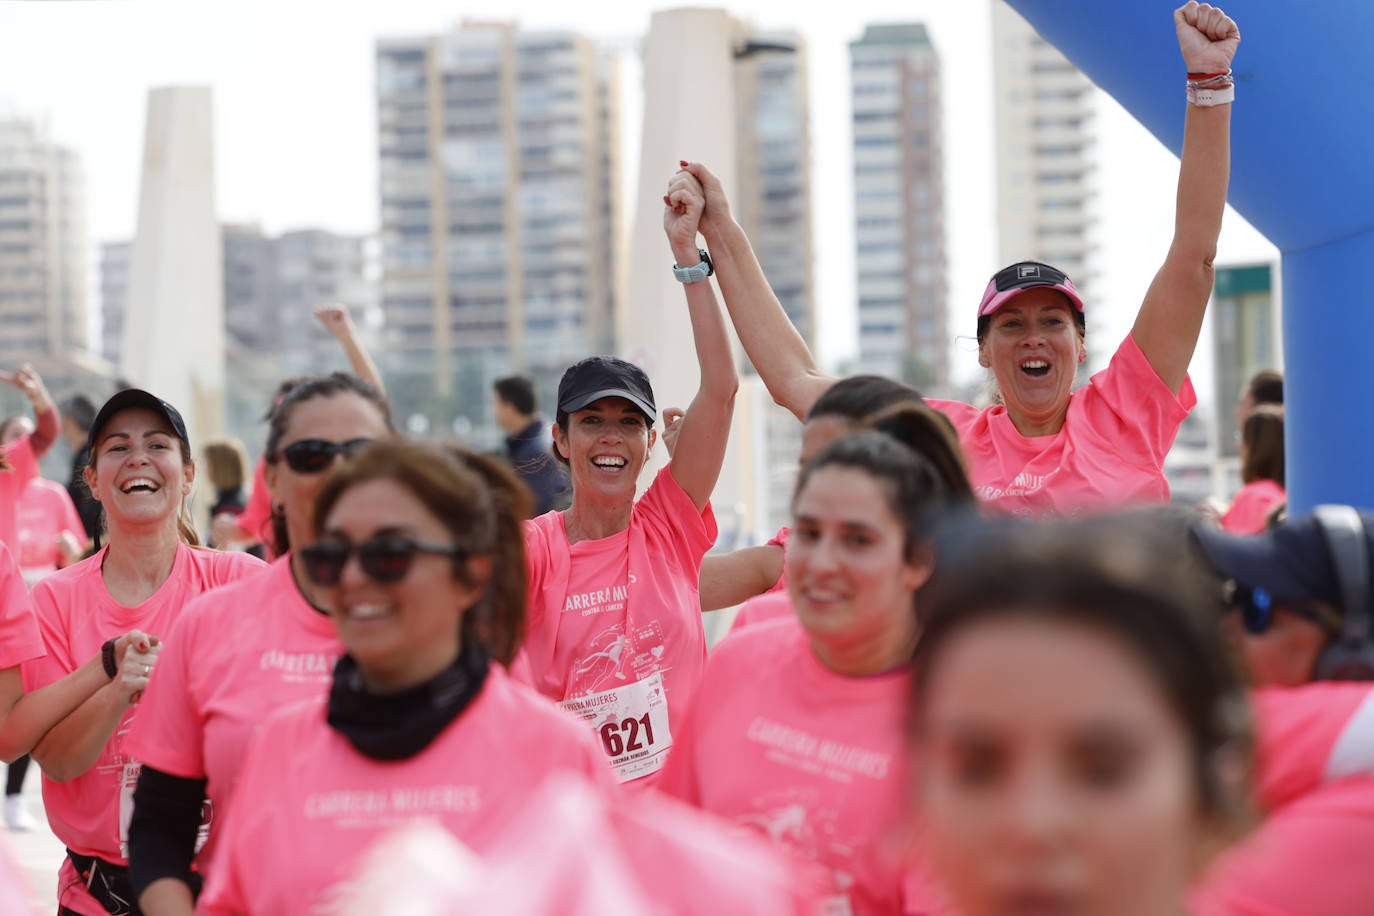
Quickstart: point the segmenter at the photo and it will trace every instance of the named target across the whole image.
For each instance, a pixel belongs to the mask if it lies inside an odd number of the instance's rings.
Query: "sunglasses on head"
[[[303,439],[286,446],[279,451],[279,457],[284,459],[288,467],[296,473],[316,473],[326,470],[333,462],[336,455],[341,453],[347,458],[372,441],[370,438],[355,438],[342,443],[338,443],[321,439]]]
[[[1267,589],[1257,586],[1247,586],[1232,580],[1227,583],[1227,604],[1240,612],[1243,627],[1248,633],[1259,635],[1268,631],[1273,624],[1275,611],[1280,607],[1307,618],[1335,632],[1339,629],[1339,617],[1329,606],[1314,602],[1277,602]]]
[[[301,548],[300,553],[306,574],[317,586],[330,587],[338,585],[348,560],[356,553],[361,568],[368,577],[379,583],[396,583],[405,577],[418,553],[438,554],[455,558],[465,556],[467,552],[456,545],[430,543],[392,535],[378,535],[356,545],[346,541],[336,540],[324,541]]]

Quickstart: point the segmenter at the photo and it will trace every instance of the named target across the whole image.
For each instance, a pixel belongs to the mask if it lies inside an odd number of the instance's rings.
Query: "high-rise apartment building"
[[[278,377],[322,371],[339,364],[336,344],[313,316],[313,307],[326,303],[344,304],[357,318],[376,305],[376,283],[368,257],[368,238],[307,228],[272,237],[255,224],[221,225],[226,345],[229,360],[240,373],[246,364],[262,364]],[[113,242],[102,245],[100,267],[103,356],[119,363],[129,276],[130,242]]]
[[[788,316],[810,345],[815,346],[814,255],[812,235],[810,122],[806,48],[800,33],[793,31],[758,31],[740,22],[740,35],[734,51],[734,83],[736,122],[736,187],[731,189],[734,214],[750,238],[761,265]]]
[[[864,371],[904,378],[926,391],[939,392],[949,383],[947,308],[948,291],[943,180],[943,149],[940,96],[940,60],[923,23],[867,26],[863,37],[850,43],[854,160],[859,362]]]
[[[1029,259],[1047,262],[1066,272],[1083,293],[1093,281],[1093,150],[1097,141],[1093,86],[1089,80],[1003,0],[992,0],[995,113],[997,152],[997,212],[999,265]]]
[[[445,420],[460,416],[488,425],[490,381],[498,374],[523,369],[544,380],[578,357],[609,349],[617,284],[618,97],[615,59],[599,51],[588,38],[569,32],[526,32],[509,23],[466,22],[443,35],[380,40],[376,45],[380,168],[382,282],[381,301],[385,325],[384,365],[392,395],[405,413],[428,405]]]
[[[74,359],[87,347],[84,176],[76,153],[55,143],[41,124],[24,118],[0,118],[0,328],[0,366],[32,361],[48,374]]]

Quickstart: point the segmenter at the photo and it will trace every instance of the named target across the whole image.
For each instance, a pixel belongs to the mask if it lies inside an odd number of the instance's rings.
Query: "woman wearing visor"
[[[994,274],[976,312],[980,365],[992,372],[1000,394],[997,404],[983,409],[957,402],[931,399],[927,402],[948,414],[958,430],[978,496],[1004,512],[1022,515],[1062,515],[1129,504],[1167,502],[1169,495],[1162,464],[1183,419],[1197,402],[1187,373],[1213,283],[1213,267],[1229,178],[1230,103],[1234,95],[1229,67],[1240,38],[1236,24],[1217,8],[1190,2],[1175,12],[1176,32],[1189,79],[1174,236],[1164,262],[1147,291],[1131,331],[1107,367],[1077,391],[1072,390],[1079,366],[1086,360],[1084,302],[1063,270],[1035,261],[1018,262]],[[834,380],[817,370],[813,357],[773,293],[715,175],[698,162],[685,166],[703,185],[707,200],[700,227],[711,251],[723,296],[742,344],[775,400],[802,419]]]

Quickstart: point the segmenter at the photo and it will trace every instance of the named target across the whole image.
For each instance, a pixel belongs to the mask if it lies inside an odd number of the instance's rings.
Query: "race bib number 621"
[[[648,678],[620,687],[564,701],[559,705],[579,716],[592,727],[621,783],[651,774],[662,767],[672,740],[662,674],[656,673]]]

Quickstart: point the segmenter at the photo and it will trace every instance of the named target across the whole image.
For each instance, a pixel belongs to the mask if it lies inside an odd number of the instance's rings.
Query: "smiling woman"
[[[707,654],[697,587],[702,557],[717,537],[709,500],[722,464],[738,378],[724,323],[711,286],[709,256],[697,246],[697,230],[704,199],[697,180],[684,170],[673,176],[665,200],[664,223],[676,261],[673,272],[683,282],[700,369],[699,390],[682,418],[673,458],[636,502],[637,480],[657,439],[655,397],[648,378],[639,367],[610,356],[589,357],[568,368],[559,384],[554,438],[555,455],[569,466],[573,494],[570,508],[535,518],[526,525],[530,604],[528,637],[517,668],[539,691],[585,719],[598,736],[620,780],[646,786],[662,766],[678,721],[701,675]]]
[[[1139,503],[1164,503],[1170,498],[1162,464],[1185,416],[1197,402],[1187,375],[1210,292],[1230,169],[1231,62],[1241,37],[1235,23],[1216,7],[1191,1],[1175,12],[1176,35],[1189,77],[1206,77],[1189,83],[1184,142],[1178,176],[1174,235],[1165,260],[1145,294],[1131,331],[1106,369],[1077,391],[1072,390],[1077,369],[1084,358],[1082,300],[1063,272],[1047,264],[1024,260],[999,271],[990,281],[978,310],[979,359],[996,377],[1004,402],[983,409],[955,401],[928,399],[928,403],[947,414],[957,428],[978,496],[999,510],[1018,515],[1069,515]],[[688,167],[706,190],[702,232],[713,252],[725,300],[743,347],[776,401],[802,419],[835,380],[822,373],[773,292],[717,178],[700,163]]]
[[[90,656],[99,655],[111,680],[48,731],[32,753],[44,771],[43,793],[50,826],[69,851],[59,874],[58,898],[62,913],[116,912],[119,900],[133,900],[127,871],[128,831],[139,767],[124,745],[161,650],[161,641],[192,597],[263,568],[262,562],[248,555],[197,549],[185,504],[197,475],[183,419],[172,405],[143,390],[126,389],[113,396],[98,412],[89,432],[86,482],[103,509],[108,535],[106,546],[95,555],[47,577],[35,586],[31,599],[45,640],[47,657],[24,665],[25,685],[34,690],[63,680]],[[127,631],[127,652],[112,637]]]
[[[583,728],[508,675],[506,668],[519,646],[525,614],[526,577],[521,526],[529,499],[521,483],[497,459],[462,450],[378,440],[329,477],[318,494],[311,543],[296,552],[333,622],[344,650],[327,689],[262,726],[250,746],[235,788],[236,799],[271,799],[271,804],[235,804],[197,913],[266,915],[323,912],[347,897],[369,849],[395,829],[420,822],[434,823],[480,855],[486,854],[534,789],[555,771],[570,770],[607,789],[612,784],[599,750]]]

